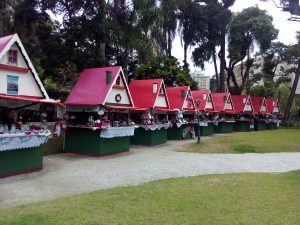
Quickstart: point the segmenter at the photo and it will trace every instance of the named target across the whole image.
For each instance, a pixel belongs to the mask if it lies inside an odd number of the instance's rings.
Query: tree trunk
[[[184,42],[184,57],[183,64],[184,62],[184,67],[187,66],[187,54],[188,44],[187,46],[186,42]]]
[[[214,48],[212,55],[214,67],[216,79],[218,82],[219,84],[219,75],[217,65],[216,52]]]
[[[287,122],[288,118],[289,120],[290,113],[292,106],[293,101],[295,96],[296,91],[299,80],[300,74],[300,59],[298,62],[298,67],[296,72],[295,77],[292,88],[288,101],[286,111],[285,109],[284,115],[283,122]]]
[[[227,28],[223,27],[221,33],[220,51],[220,68],[219,85],[219,92],[224,92],[225,72],[226,65],[225,56],[225,38],[226,33],[225,29]]]
[[[171,52],[172,46],[172,41],[170,31],[168,31],[167,34],[168,38],[167,36],[168,40],[167,38],[167,56],[171,57],[172,56]]]

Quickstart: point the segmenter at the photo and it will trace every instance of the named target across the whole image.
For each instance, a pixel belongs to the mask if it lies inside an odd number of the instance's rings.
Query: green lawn
[[[277,130],[270,130],[254,132],[247,132],[233,133],[217,136],[212,136],[208,139],[204,140],[199,144],[195,143],[185,145],[178,150],[183,151],[201,153],[245,153],[250,152],[257,153],[280,152],[300,152],[300,129],[279,129]]]
[[[14,225],[33,224],[42,225],[47,224],[60,225],[65,224],[75,225],[79,224],[94,225],[118,225],[135,225],[159,224],[168,225],[204,224],[211,225],[250,225],[254,224],[291,225],[300,224],[300,171],[280,174],[241,174],[213,175],[176,179],[170,179],[152,182],[142,185],[116,188],[68,197],[52,201],[44,202],[7,209],[0,210],[0,225],[10,224]]]

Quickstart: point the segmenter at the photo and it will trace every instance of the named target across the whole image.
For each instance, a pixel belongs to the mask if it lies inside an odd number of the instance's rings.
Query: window
[[[12,49],[8,51],[8,63],[11,64],[17,64],[18,62],[18,51],[16,50],[12,50]]]
[[[19,78],[18,76],[8,75],[7,76],[7,94],[10,95],[18,95],[18,78]]]

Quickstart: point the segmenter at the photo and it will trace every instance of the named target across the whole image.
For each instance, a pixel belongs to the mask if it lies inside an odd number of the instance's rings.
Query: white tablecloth
[[[43,144],[47,142],[50,136],[50,134],[49,133],[35,134],[26,135],[25,133],[20,133],[16,134],[0,134],[0,151],[4,151],[13,150],[23,149],[35,147],[38,147]]]
[[[103,129],[101,130],[100,135],[101,138],[110,138],[119,137],[132,136],[134,135],[134,131],[135,127],[108,127],[110,128]]]
[[[169,123],[163,123],[165,124],[161,124],[145,125],[139,125],[139,127],[144,128],[146,130],[150,130],[155,131],[153,130],[158,130],[163,129],[161,128],[167,129],[169,128],[171,124]]]

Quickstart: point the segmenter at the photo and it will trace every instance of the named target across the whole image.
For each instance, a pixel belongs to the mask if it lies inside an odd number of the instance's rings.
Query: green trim
[[[257,131],[266,130],[267,129],[266,124],[266,122],[264,121],[256,121],[255,123],[254,130]]]
[[[150,130],[146,130],[143,128],[137,128],[136,130],[135,128],[134,137],[133,135],[130,139],[130,143],[132,144],[141,145],[147,145],[149,146],[162,144],[166,142],[167,140],[167,130],[163,128],[162,128],[159,130],[153,130],[155,131]]]
[[[24,171],[28,171],[36,169],[42,168],[43,162],[43,153],[42,146],[38,147],[36,147],[23,149],[6,151],[0,151],[0,177],[5,175],[21,173]]]
[[[266,129],[270,130],[277,129],[278,128],[276,123],[272,122],[266,124]]]
[[[214,126],[212,122],[208,123],[208,126],[200,126],[200,132],[201,136],[209,136],[214,134]],[[198,134],[198,124],[194,124],[195,135],[197,138]]]
[[[233,126],[233,130],[239,132],[246,132],[250,131],[250,122],[248,121],[236,121]]]
[[[214,132],[217,133],[232,133],[233,131],[233,123],[223,122],[218,122],[218,125],[214,125]]]
[[[185,132],[185,129],[186,131],[188,125],[184,124],[179,128],[175,125],[173,125],[171,129],[170,127],[167,131],[167,139],[170,140],[178,140],[187,139],[191,139],[193,138],[191,132]]]
[[[69,127],[66,132],[65,135],[64,152],[77,152],[82,154],[93,155],[101,155],[112,154],[124,151],[129,150],[129,137],[102,138],[100,138],[100,134],[101,130],[96,130],[94,131],[90,129],[78,128],[71,128]]]

